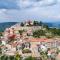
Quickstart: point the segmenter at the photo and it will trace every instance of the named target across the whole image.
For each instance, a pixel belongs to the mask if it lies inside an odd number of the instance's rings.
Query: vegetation
[[[33,37],[38,37],[39,39],[39,37],[44,35],[45,36],[48,38],[51,38],[55,36],[60,36],[60,29],[54,28],[49,28],[47,24],[42,22],[43,21],[35,21],[37,20],[33,21],[33,26],[39,26],[44,27],[40,29],[42,30],[37,30],[33,32]],[[21,26],[23,25],[24,27],[24,23],[22,21]],[[48,34],[47,36],[46,33],[51,33],[51,35]],[[46,28],[45,31],[42,29]],[[22,33],[22,31],[18,31],[21,33]],[[30,25],[30,22],[27,23]]]
[[[49,30],[49,28],[47,24],[43,24],[43,28],[46,28],[46,30]]]
[[[39,23],[39,26],[42,26],[43,24],[41,20]]]
[[[14,56],[9,56],[9,58],[10,60],[14,60],[15,59]]]
[[[0,54],[2,54],[2,49],[0,47]]]
[[[15,60],[21,60],[21,57],[18,52],[17,52],[15,56]]]
[[[56,36],[60,36],[60,29],[54,28],[49,28],[48,25],[45,24],[41,22],[40,21],[39,26],[42,26],[44,28],[34,31],[33,32],[33,37],[40,38],[42,36],[46,36],[44,37],[51,38]],[[37,25],[38,24],[35,20],[34,24]],[[46,28],[45,29],[45,30],[42,29]]]
[[[34,26],[38,26],[39,24],[39,22],[38,21],[34,21],[33,24]]]
[[[0,56],[0,60],[21,60],[21,58],[19,54],[14,55],[16,56],[8,56],[4,55]]]
[[[40,36],[44,36],[45,35],[45,31],[41,30],[37,30],[33,32],[33,37],[41,38],[40,37]]]
[[[47,60],[48,58],[46,53],[42,52],[41,51],[40,56],[42,60]]]
[[[5,29],[10,27],[16,24],[18,22],[2,22],[4,23],[0,23],[0,32],[4,32]]]
[[[27,49],[23,49],[22,52],[23,53],[31,53],[31,50]]]
[[[23,26],[24,26],[24,23],[22,21],[20,25]]]
[[[60,36],[60,29],[52,28],[50,28],[49,31],[51,31],[53,35],[55,35],[58,36],[56,35]]]
[[[8,60],[10,58],[8,56],[4,55],[0,57],[1,60]]]
[[[4,56],[6,55],[0,56],[0,60],[23,60],[20,55],[18,54],[15,56]],[[27,56],[24,60],[35,60],[37,59],[31,56],[28,57]]]
[[[0,32],[0,36],[3,36],[3,34],[4,33]]]
[[[27,60],[35,60],[37,59],[31,56],[28,57],[24,59]]]
[[[22,34],[24,31],[25,30],[20,30],[18,31],[21,36]]]

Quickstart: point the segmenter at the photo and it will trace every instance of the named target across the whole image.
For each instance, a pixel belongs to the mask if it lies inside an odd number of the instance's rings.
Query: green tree
[[[43,60],[48,60],[47,51],[46,52],[41,50],[40,51],[40,58]]]
[[[47,28],[45,29],[49,30],[49,28],[47,24],[43,24],[43,28]]]
[[[18,31],[21,36],[22,34],[24,31],[25,30],[20,30]]]
[[[34,21],[33,24],[34,26],[38,26],[39,24],[39,22],[38,21]]]
[[[5,60],[6,56],[4,55],[2,55],[0,59],[3,60]]]
[[[50,28],[49,31],[52,32],[53,35],[56,36],[60,36],[60,29],[52,28]]]
[[[2,48],[0,48],[0,54],[2,54]]]
[[[24,23],[22,21],[20,25],[23,26],[24,26]]]
[[[21,55],[19,55],[18,51],[15,56],[15,60],[21,60]]]
[[[45,31],[41,30],[37,30],[33,32],[33,37],[41,38],[40,37],[40,36],[44,36],[45,35]]]
[[[3,36],[3,34],[4,33],[0,32],[0,36]]]
[[[9,60],[14,60],[15,59],[14,56],[9,56]]]
[[[35,60],[37,59],[31,56],[28,57],[24,59],[27,60]]]

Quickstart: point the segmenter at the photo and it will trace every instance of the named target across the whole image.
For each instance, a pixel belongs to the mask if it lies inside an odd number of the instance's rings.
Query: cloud
[[[57,0],[44,0],[42,5],[48,6],[52,6],[57,4]]]
[[[4,13],[8,10],[5,9],[0,9],[0,14]]]
[[[18,0],[0,0],[0,9],[18,9],[19,8],[16,2]]]
[[[48,6],[52,6],[57,4],[57,0],[0,0],[0,9],[17,9],[30,8],[35,7]]]
[[[18,6],[19,4],[20,8],[27,8],[36,7],[40,7],[44,6],[42,7],[47,6],[52,6],[57,4],[57,0],[22,0],[18,1]]]
[[[34,20],[35,18],[36,20],[40,20],[41,19],[41,20],[45,20],[46,21],[47,18],[48,20],[51,19],[52,22],[52,19],[56,20],[55,19],[57,20],[60,19],[60,15],[59,15],[60,14],[60,2],[58,2],[58,0],[0,0],[0,20],[2,20],[0,21],[1,22],[1,21],[6,21],[7,22],[7,21],[22,21],[22,20],[28,20],[31,19]],[[60,0],[59,0],[60,1]]]

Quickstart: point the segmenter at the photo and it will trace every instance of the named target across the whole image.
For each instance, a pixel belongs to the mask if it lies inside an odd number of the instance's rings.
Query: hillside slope
[[[2,32],[7,28],[11,27],[11,26],[16,24],[18,22],[3,22],[5,23],[0,23],[0,32]]]

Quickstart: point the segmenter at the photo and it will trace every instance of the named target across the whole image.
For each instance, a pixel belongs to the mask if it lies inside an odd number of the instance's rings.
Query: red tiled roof
[[[43,38],[32,38],[28,39],[29,41],[30,42],[52,42],[52,40],[51,39]]]
[[[8,36],[8,38],[15,38],[17,36],[13,34],[13,35]]]

